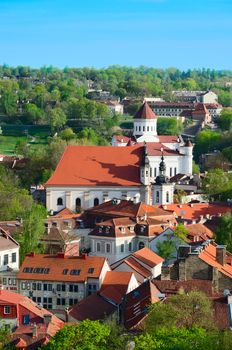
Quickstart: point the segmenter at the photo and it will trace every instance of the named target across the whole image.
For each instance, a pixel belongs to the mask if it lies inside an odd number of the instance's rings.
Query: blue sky
[[[175,67],[182,69],[206,67],[218,69],[232,69],[232,0],[0,0],[0,64],[6,63],[13,66],[20,65],[28,65],[34,67],[51,64],[58,67],[70,66],[75,67],[87,66],[104,67],[114,64],[134,66],[144,65],[162,68]]]

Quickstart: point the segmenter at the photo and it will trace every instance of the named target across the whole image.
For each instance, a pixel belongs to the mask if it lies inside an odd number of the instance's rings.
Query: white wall
[[[2,250],[0,252],[0,271],[4,271],[7,270],[7,266],[8,266],[13,269],[17,270],[19,267],[19,248],[17,245],[17,247],[12,249]],[[8,255],[8,264],[6,265],[4,265],[4,255]],[[16,262],[13,263],[12,260],[12,254],[15,253],[16,253]]]

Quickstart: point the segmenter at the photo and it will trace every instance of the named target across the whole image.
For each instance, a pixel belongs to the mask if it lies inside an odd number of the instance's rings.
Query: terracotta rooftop
[[[150,249],[146,247],[143,248],[133,253],[132,256],[133,256],[142,262],[151,267],[154,267],[164,261],[165,260],[155,253]]]
[[[199,280],[196,279],[192,280],[183,281],[167,280],[153,280],[154,285],[158,288],[160,292],[165,294],[165,296],[173,295],[178,294],[181,290],[187,293],[191,291],[195,291],[195,290],[203,292],[207,295],[211,297],[213,294],[213,288],[212,281],[204,280]]]
[[[59,255],[54,255],[34,254],[34,256],[26,256],[23,262],[17,275],[17,279],[33,280],[56,281],[63,281],[82,282],[87,281],[88,278],[99,278],[102,271],[103,267],[106,262],[106,258],[93,256],[88,256],[84,255],[83,257],[64,256],[62,253]]]
[[[142,202],[136,203],[132,201],[122,200],[116,199],[109,201],[105,202],[95,207],[86,210],[87,213],[91,213],[99,215],[106,215],[110,217],[131,217],[129,218],[143,217],[146,215],[149,217],[153,217],[159,219],[162,217],[173,217],[171,212],[157,206],[148,205]]]
[[[103,283],[99,292],[99,296],[100,295],[106,299],[111,301],[115,303],[116,304],[120,304],[126,294],[127,294],[129,285],[133,275],[133,273],[131,272],[130,272],[108,271],[103,281]]]
[[[0,226],[0,251],[4,251],[5,250],[17,248],[19,245],[7,232],[7,231]]]
[[[82,321],[86,319],[93,320],[103,320],[109,315],[117,311],[117,306],[114,305],[106,300],[98,294],[97,293],[89,296],[81,301],[77,304],[72,307],[69,312],[70,316],[77,320],[78,321]]]
[[[196,203],[192,204],[181,204],[183,205],[175,204],[169,204],[165,206],[168,210],[174,212],[177,216],[187,220],[200,220],[201,215],[206,216],[207,214],[211,216],[218,216],[219,214],[223,214],[227,212],[232,212],[232,207],[230,207],[226,204],[220,203]]]
[[[127,295],[125,299],[124,314],[124,325],[127,329],[131,329],[138,328],[146,316],[148,312],[148,308],[150,305],[159,301],[158,295],[159,291],[153,283],[148,281],[139,286],[139,287],[135,289]]]
[[[182,156],[179,152],[171,149],[165,146],[163,143],[159,142],[148,142],[147,145],[147,150],[148,156],[157,156],[161,157],[163,153],[164,156],[178,156],[176,155]],[[163,142],[165,142],[164,140]]]
[[[144,103],[137,112],[134,117],[136,119],[156,119],[157,117],[155,113],[154,113],[150,107],[147,102],[144,102]]]
[[[204,103],[198,103],[196,106],[194,111],[192,111],[192,115],[201,114],[209,114],[209,112]]]
[[[199,258],[209,265],[216,268],[219,271],[223,274],[231,278],[232,278],[232,269],[231,260],[230,263],[227,262],[223,265],[219,263],[216,259],[216,244],[214,244],[210,243],[209,245],[205,247],[199,255]]]
[[[145,278],[148,278],[150,275],[151,274],[150,271],[141,264],[135,259],[134,260],[133,256],[132,256],[125,259],[124,262],[126,264],[132,269],[139,274]]]
[[[67,146],[62,157],[59,162],[55,171],[49,180],[44,184],[47,186],[125,186],[140,186],[140,164],[142,163],[144,148],[140,146],[127,147],[97,146]]]

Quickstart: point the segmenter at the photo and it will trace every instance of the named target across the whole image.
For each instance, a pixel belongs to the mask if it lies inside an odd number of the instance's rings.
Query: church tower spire
[[[144,102],[143,104],[137,112],[134,117],[134,127],[133,134],[136,138],[138,142],[159,142],[159,138],[157,136],[157,117],[150,107],[147,102]]]

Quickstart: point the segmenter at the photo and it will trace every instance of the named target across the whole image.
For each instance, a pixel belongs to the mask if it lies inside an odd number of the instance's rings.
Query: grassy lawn
[[[0,154],[6,154],[11,155],[15,154],[15,149],[17,142],[22,141],[27,141],[31,148],[44,147],[47,143],[47,139],[50,134],[50,128],[47,126],[38,126],[6,125],[2,125],[2,135],[0,135]]]

